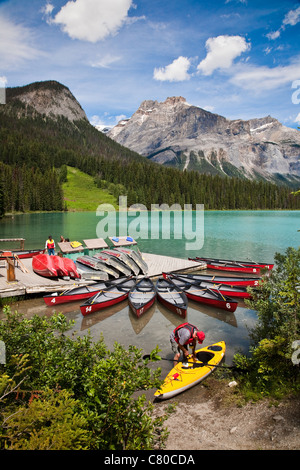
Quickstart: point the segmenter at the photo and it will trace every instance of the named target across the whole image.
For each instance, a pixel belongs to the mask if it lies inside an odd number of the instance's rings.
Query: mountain
[[[45,81],[43,82],[37,82],[21,87],[7,88],[6,92],[7,104],[12,104],[17,101],[18,101],[24,104],[26,116],[26,110],[30,109],[31,116],[33,108],[37,113],[54,119],[61,115],[72,122],[83,119],[87,121],[87,116],[79,103],[67,87],[55,81]]]
[[[127,205],[142,204],[150,210],[153,204],[181,205],[190,204],[194,208],[203,203],[206,209],[300,209],[300,199],[291,195],[291,188],[284,185],[279,186],[269,182],[238,178],[225,178],[219,175],[204,174],[198,171],[185,171],[156,163],[155,158],[149,159],[118,143],[103,132],[99,132],[88,120],[78,101],[64,85],[54,81],[32,83],[23,87],[6,89],[6,104],[0,104],[0,214],[17,211],[62,210],[66,208],[62,185],[67,175],[67,166],[76,168],[91,176],[97,187],[109,192],[118,200],[118,196],[127,196]],[[161,125],[155,123],[157,136],[168,118],[170,128],[174,127],[174,105],[169,104],[170,114],[161,113]],[[221,129],[224,118],[211,114],[213,120],[212,129],[217,125]],[[184,107],[188,116],[190,106],[182,99],[168,99]],[[141,114],[140,121],[146,120],[152,109],[149,104]],[[184,134],[184,126],[189,126],[189,119],[183,120],[177,130]],[[203,128],[210,126],[205,111],[201,110],[203,114]],[[188,159],[178,150],[177,160],[182,159],[181,168]],[[189,155],[190,169],[194,153],[191,150]],[[156,133],[151,133],[154,141]],[[99,204],[106,201],[98,200]],[[161,133],[161,139],[166,138]]]
[[[243,177],[249,179],[261,178],[269,180],[299,181],[300,173],[300,133],[296,130],[284,126],[277,120],[269,116],[245,121],[240,119],[232,120],[189,104],[183,97],[171,97],[162,102],[147,100],[142,102],[140,106],[130,119],[120,121],[107,135],[119,143],[158,163],[183,169],[196,170],[204,173]]]

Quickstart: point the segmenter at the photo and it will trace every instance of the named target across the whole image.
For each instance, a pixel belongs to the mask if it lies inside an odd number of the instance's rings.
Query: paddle
[[[233,369],[241,371],[245,371],[245,369],[238,368],[237,366],[233,366],[217,365],[210,364],[201,362],[197,363],[198,362],[192,362],[186,361],[185,363],[194,365],[194,367],[201,367],[205,366],[212,367],[224,368],[229,369]],[[161,357],[160,360],[165,360],[171,362],[181,362],[183,361],[177,360],[175,360]],[[146,355],[143,356],[142,360],[150,359],[151,356],[146,354]]]

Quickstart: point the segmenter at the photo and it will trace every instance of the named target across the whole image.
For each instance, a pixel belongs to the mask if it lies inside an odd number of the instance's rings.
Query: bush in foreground
[[[102,338],[98,342],[94,342],[89,335],[82,337],[71,337],[65,334],[73,323],[67,321],[63,314],[56,314],[50,318],[35,316],[30,320],[24,319],[16,312],[12,313],[9,307],[4,307],[6,319],[0,322],[0,338],[6,346],[6,364],[0,364],[0,449],[78,450],[83,449],[139,450],[163,447],[168,434],[163,425],[169,414],[169,409],[162,417],[154,417],[152,403],[147,403],[143,391],[160,385],[160,368],[153,373],[142,359],[142,351],[133,346],[126,350],[116,342],[113,352],[107,349]]]

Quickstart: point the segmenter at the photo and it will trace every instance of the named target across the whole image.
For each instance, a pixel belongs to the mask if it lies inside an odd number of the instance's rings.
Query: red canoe
[[[73,279],[77,279],[81,277],[77,271],[76,266],[73,260],[68,258],[62,258],[64,265],[64,266],[68,273],[68,276]]]
[[[207,264],[207,269],[219,270],[224,271],[234,272],[241,273],[250,273],[255,274],[259,276],[260,274],[260,269],[259,267],[243,266],[239,266],[233,265],[229,263],[219,263],[208,260],[206,264]],[[200,260],[196,258],[189,258],[189,260],[198,261]]]
[[[274,265],[275,264],[265,263],[260,263],[262,262],[257,263],[249,261],[238,261],[219,259],[200,257],[196,257],[195,260],[198,260],[207,262],[207,264],[210,264],[210,262],[215,263],[226,263],[224,264],[240,267],[250,267],[265,268],[269,270],[273,269]]]
[[[232,286],[224,284],[214,282],[206,281],[198,281],[190,279],[188,280],[180,275],[168,274],[163,275],[171,280],[177,279],[192,285],[198,285],[202,289],[209,289],[215,292],[218,292],[224,296],[231,297],[250,298],[251,294],[248,292],[246,287],[238,286]]]
[[[52,259],[53,257],[46,254],[38,254],[32,258],[32,266],[33,270],[35,273],[44,277],[50,277],[48,278],[58,277],[58,274]]]
[[[57,272],[58,277],[70,276],[69,275],[69,273],[65,266],[64,261],[64,260],[62,257],[54,255],[55,256],[51,256],[53,265]]]
[[[1,250],[0,253],[0,260],[5,259],[8,257],[18,256],[19,259],[24,259],[33,258],[33,256],[34,256],[45,253],[43,249],[37,249],[33,250]]]
[[[196,282],[206,281],[223,284],[231,286],[257,286],[263,281],[259,278],[247,277],[220,276],[212,275],[188,274],[176,273],[176,275],[191,282],[198,281]],[[163,273],[163,276],[166,277],[169,273]]]
[[[173,278],[172,281],[176,286],[184,292],[188,299],[208,305],[226,310],[231,312],[235,311],[238,305],[238,302],[229,297],[222,295],[219,291],[214,291],[208,288],[202,288],[200,284],[192,285],[188,283],[177,278]]]
[[[129,279],[117,285],[112,285],[101,291],[88,300],[83,304],[79,307],[83,316],[85,316],[94,312],[102,309],[116,304],[128,298],[129,290],[135,285],[136,281],[133,279]]]
[[[108,282],[102,281],[88,285],[75,287],[66,290],[61,293],[57,292],[50,294],[45,295],[43,298],[46,305],[49,306],[71,302],[75,301],[84,300],[88,299],[94,296],[102,290],[107,289],[110,285],[117,284],[125,281],[124,277],[123,280],[119,278]]]

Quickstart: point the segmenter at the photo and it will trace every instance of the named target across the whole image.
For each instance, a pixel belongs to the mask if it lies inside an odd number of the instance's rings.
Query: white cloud
[[[14,69],[24,61],[35,58],[41,53],[32,45],[33,41],[31,30],[21,25],[15,24],[9,19],[0,14],[0,46],[1,68]]]
[[[46,16],[51,15],[52,11],[53,11],[54,7],[50,2],[47,2],[46,4],[41,10]]]
[[[50,22],[61,25],[63,31],[69,35],[73,39],[78,39],[94,43],[103,39],[111,35],[115,35],[125,23],[131,23],[138,18],[128,18],[128,10],[133,7],[132,0],[77,0],[73,1],[68,1]]]
[[[300,7],[299,7],[294,10],[290,10],[285,16],[282,22],[282,24],[278,30],[267,34],[268,39],[274,40],[278,38],[280,36],[281,32],[285,30],[286,26],[293,26],[297,24],[300,20]]]
[[[153,78],[160,81],[168,81],[173,82],[189,80],[190,77],[188,73],[191,63],[189,59],[181,56],[176,59],[170,64],[165,67],[159,68],[155,68]]]
[[[231,80],[234,84],[239,86],[248,90],[256,91],[271,90],[289,84],[300,77],[300,57],[296,58],[291,65],[284,66],[280,66],[272,68],[265,66],[257,66],[244,65],[237,68]]]
[[[297,24],[300,20],[300,7],[299,7],[294,10],[290,10],[285,16],[283,21],[283,25],[289,25],[293,26]]]
[[[214,70],[219,69],[225,69],[230,68],[235,58],[239,57],[244,52],[250,49],[250,44],[246,42],[245,37],[222,35],[217,37],[209,38],[206,42],[207,55],[205,59],[200,62],[197,68],[199,71],[205,75],[211,75]]]
[[[113,55],[109,53],[101,57],[96,59],[91,62],[91,66],[97,68],[110,68],[111,65],[116,62],[120,60],[120,57],[118,56],[113,56]]]

